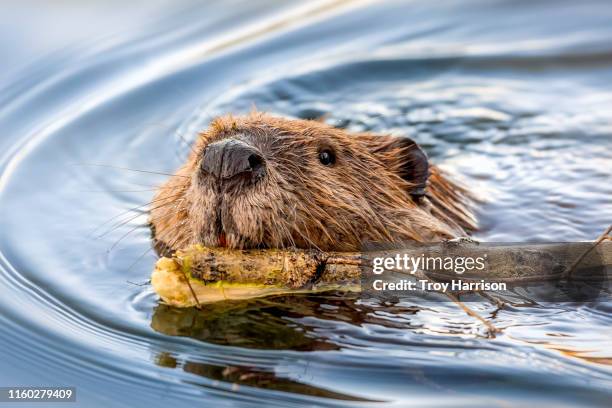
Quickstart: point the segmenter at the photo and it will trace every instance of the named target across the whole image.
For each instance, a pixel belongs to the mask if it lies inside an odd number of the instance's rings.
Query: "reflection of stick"
[[[588,249],[581,255],[563,272],[562,276],[567,277],[572,274],[572,273],[580,262],[598,245],[605,240],[611,238],[610,234],[612,231],[612,223],[598,239],[594,242],[592,246]]]
[[[455,296],[451,293],[445,292],[445,294],[463,310],[469,315],[479,320],[488,328],[489,334],[493,337],[497,333],[502,331],[493,325],[493,324],[476,312],[468,307]]]

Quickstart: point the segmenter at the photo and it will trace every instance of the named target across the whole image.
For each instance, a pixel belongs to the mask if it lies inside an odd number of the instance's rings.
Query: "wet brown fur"
[[[403,168],[410,166],[406,146],[399,143],[397,137],[348,132],[316,121],[282,119],[261,113],[253,113],[242,117],[225,116],[215,119],[207,130],[201,133],[184,165],[158,191],[152,203],[151,220],[156,241],[173,250],[195,243],[218,247],[221,233],[225,236],[226,245],[233,248],[266,247],[292,247],[344,251],[359,250],[364,242],[436,241],[465,235],[476,226],[469,209],[466,191],[447,179],[436,166],[430,166],[425,198],[411,198],[410,192],[414,185],[400,176]],[[259,149],[266,160],[266,177],[252,185],[238,181],[221,185],[198,171],[203,152],[209,143],[231,137],[245,141]],[[321,148],[334,149],[337,159],[333,166],[324,166],[317,160]]]

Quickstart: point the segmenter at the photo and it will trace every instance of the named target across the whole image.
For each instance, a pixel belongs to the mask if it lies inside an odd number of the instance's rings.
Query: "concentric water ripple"
[[[209,306],[204,313],[159,305],[147,282],[155,257],[150,248],[146,206],[164,175],[121,170],[127,168],[170,174],[182,162],[198,132],[216,115],[261,110],[289,117],[318,118],[340,128],[412,135],[427,151],[434,162],[453,173],[484,199],[478,213],[482,227],[476,238],[486,241],[585,240],[594,238],[612,221],[612,25],[612,9],[604,2],[582,3],[448,2],[329,2],[304,3],[168,4],[147,10],[132,5],[113,27],[113,10],[100,11],[100,19],[116,30],[97,34],[80,20],[81,31],[88,34],[44,57],[22,56],[23,64],[0,79],[0,311],[0,383],[8,385],[77,385],[79,406],[246,405],[292,406],[315,405],[500,405],[504,404],[605,405],[610,397],[610,302],[580,307],[560,304],[506,306],[502,311],[485,301],[472,306],[505,331],[495,339],[488,339],[482,326],[451,303],[382,303],[353,294],[286,296]]]

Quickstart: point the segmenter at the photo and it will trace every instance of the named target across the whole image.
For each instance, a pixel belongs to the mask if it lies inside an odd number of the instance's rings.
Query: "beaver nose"
[[[263,173],[264,167],[264,159],[260,152],[255,148],[242,141],[235,139],[225,139],[208,145],[204,152],[203,158],[201,164],[201,169],[205,172],[212,175],[217,178],[228,179],[241,174],[249,174],[254,178],[260,177]]]

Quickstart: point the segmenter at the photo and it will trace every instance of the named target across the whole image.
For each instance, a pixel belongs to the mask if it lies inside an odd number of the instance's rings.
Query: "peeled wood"
[[[173,258],[160,258],[150,279],[155,290],[166,303],[180,307],[188,307],[197,305],[201,302],[206,303],[229,299],[242,299],[290,292],[294,293],[324,291],[337,289],[346,290],[359,290],[360,270],[360,258],[358,253],[327,253],[323,254],[311,251],[270,249],[266,250],[234,250],[223,248],[210,248],[197,245],[178,252]]]

